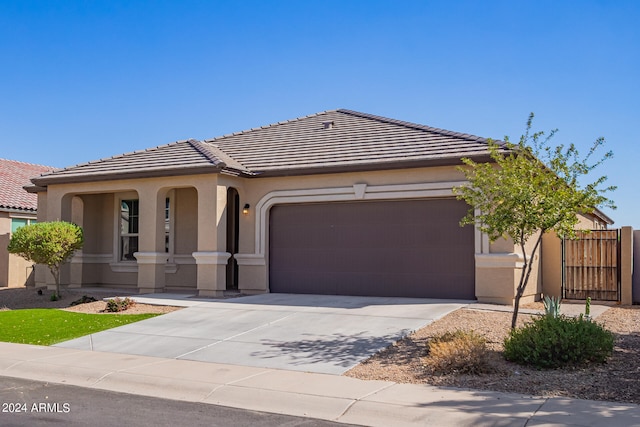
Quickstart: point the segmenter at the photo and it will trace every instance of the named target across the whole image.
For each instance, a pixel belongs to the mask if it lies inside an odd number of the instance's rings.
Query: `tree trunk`
[[[524,262],[519,283],[514,301],[514,308],[511,325],[511,329],[515,329],[519,310],[520,300],[528,283],[533,266],[533,260],[539,248],[540,243],[544,232],[541,232],[528,259],[525,249],[525,242],[521,243],[521,249],[523,254]]]
[[[60,289],[60,268],[50,267],[51,272],[54,277],[54,279],[56,286],[56,296],[58,299],[61,298]]]

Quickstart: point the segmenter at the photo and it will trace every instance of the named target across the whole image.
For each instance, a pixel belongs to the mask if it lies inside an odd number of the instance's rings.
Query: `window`
[[[138,251],[139,231],[139,200],[121,200],[120,219],[120,261],[135,261],[134,253]]]
[[[11,221],[11,233],[15,232],[18,228],[28,225],[35,224],[37,221],[34,219],[16,218],[12,218]]]
[[[139,250],[139,201],[135,199],[121,201],[120,216],[120,261],[135,261],[134,253]],[[170,244],[170,199],[166,197],[164,213],[164,218],[165,252],[169,254]]]
[[[171,252],[169,251],[170,245],[169,247],[170,241],[170,199],[166,197],[165,206],[165,221],[164,225],[165,235],[165,252],[167,253]]]

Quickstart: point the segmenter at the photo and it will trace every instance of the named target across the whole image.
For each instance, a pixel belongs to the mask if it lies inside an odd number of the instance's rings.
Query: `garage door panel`
[[[425,200],[287,205],[273,207],[270,213],[270,288],[272,292],[448,298],[474,298],[475,279],[473,227],[459,227],[459,221],[466,214],[467,206],[463,201],[449,200]]]

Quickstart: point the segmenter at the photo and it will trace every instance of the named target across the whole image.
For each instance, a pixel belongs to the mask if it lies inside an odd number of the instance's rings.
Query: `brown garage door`
[[[475,299],[474,237],[473,226],[460,227],[459,222],[468,209],[464,202],[453,199],[421,200],[285,205],[274,206],[270,213],[270,292],[323,294]]]

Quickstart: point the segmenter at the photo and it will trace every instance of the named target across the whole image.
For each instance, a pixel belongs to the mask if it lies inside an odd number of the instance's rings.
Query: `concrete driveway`
[[[402,337],[471,302],[465,301],[422,299],[279,294],[267,294],[223,300],[195,300],[182,295],[156,294],[134,298],[140,302],[153,302],[171,305],[189,305],[185,309],[143,321],[61,343],[56,347],[140,355],[320,373],[341,374]]]

